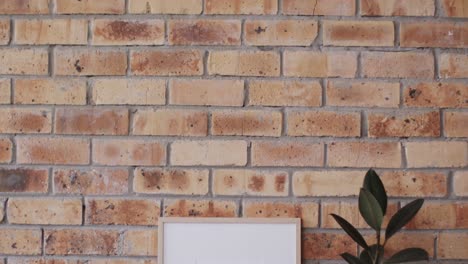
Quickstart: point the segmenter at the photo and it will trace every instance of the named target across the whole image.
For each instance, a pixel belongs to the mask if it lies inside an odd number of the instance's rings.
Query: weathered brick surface
[[[434,57],[432,53],[422,52],[365,52],[361,54],[362,70],[363,77],[400,78],[423,78],[428,79],[434,77]]]
[[[411,1],[399,0],[361,0],[361,14],[365,16],[434,16],[436,7],[434,0],[415,0]]]
[[[294,195],[299,197],[306,196],[338,196],[343,197],[347,196],[358,195],[360,187],[364,178],[365,171],[298,171],[293,174],[292,183],[292,188]],[[342,185],[343,181],[347,181],[347,185]],[[357,186],[358,188],[352,188]]]
[[[367,107],[385,107],[394,108],[398,107],[400,100],[400,94],[399,89],[401,85],[397,82],[366,82],[352,81],[354,82],[346,81],[328,81],[326,93],[327,99],[327,104],[333,106]]]
[[[94,163],[104,165],[140,165],[145,166],[164,165],[166,162],[166,149],[165,144],[154,140],[149,141],[133,139],[132,140],[114,139],[95,139],[93,142],[93,148],[92,153]]]
[[[439,239],[437,247],[439,258],[444,259],[468,259],[468,253],[464,247],[468,242],[468,233],[452,233],[444,232],[439,235]]]
[[[131,199],[88,199],[86,202],[86,207],[85,224],[92,225],[157,225],[160,213],[160,202],[155,200]]]
[[[86,81],[79,79],[65,79],[61,78],[53,79],[46,79],[43,78],[39,79],[16,79],[15,83],[14,104],[25,104],[68,105],[82,105],[86,104]]]
[[[0,192],[28,193],[46,193],[48,190],[48,171],[45,169],[30,169],[26,168],[10,169],[5,168],[0,170]]]
[[[105,0],[101,1],[85,0],[77,1],[59,0],[55,0],[56,10],[57,14],[123,14],[125,11],[125,0]]]
[[[338,77],[351,78],[355,76],[357,69],[357,53],[353,52],[330,52],[288,51],[283,52],[283,67],[284,75],[291,77]]]
[[[176,105],[186,105],[209,106],[242,106],[244,101],[244,82],[239,80],[171,80],[169,87],[170,99],[169,103]]]
[[[455,17],[464,18],[468,17],[468,7],[466,1],[467,0],[444,0],[442,1],[443,7],[443,9],[445,13],[445,16],[450,17]]]
[[[13,146],[11,140],[6,138],[0,138],[0,163],[10,163],[12,159],[13,153]]]
[[[157,256],[158,252],[158,235],[157,230],[152,229],[148,230],[149,229],[137,230],[133,229],[131,230],[127,230],[123,235],[123,243],[122,254],[128,256]],[[141,264],[157,264],[149,260],[140,260],[143,261],[147,261]],[[129,260],[123,260],[122,259],[123,263],[128,263]],[[118,262],[114,264],[121,264]],[[114,262],[108,263],[113,264]]]
[[[239,15],[243,14],[262,15],[271,15],[276,14],[278,9],[278,5],[277,1],[273,0],[253,0],[249,1],[237,0],[205,0],[205,13],[210,14],[223,14],[227,15],[230,14],[234,15],[235,14]]]
[[[0,235],[2,238],[0,241],[0,251],[2,254],[23,255],[40,255],[42,250],[42,246],[41,237],[42,233],[40,229],[19,229],[13,228],[9,229],[3,228],[0,231]]]
[[[356,2],[352,0],[284,0],[282,3],[283,14],[292,15],[306,15],[327,16],[325,15],[334,16],[354,16],[356,7]]]
[[[48,255],[117,255],[118,251],[119,236],[119,230],[87,229],[48,229],[44,230],[45,248],[45,253]]]
[[[351,112],[349,113],[322,111],[309,111],[305,112],[301,111],[292,111],[287,113],[287,123],[288,129],[287,134],[291,136],[323,136],[346,137],[356,137],[360,136],[360,114]]]
[[[394,46],[394,26],[393,22],[387,21],[336,21],[328,20],[324,22],[324,27],[323,44],[330,46]]]
[[[246,45],[261,46],[307,46],[311,45],[317,36],[318,32],[318,25],[316,21],[312,20],[282,20],[278,21],[270,20],[249,20],[244,23],[245,41]]]
[[[468,55],[464,54],[456,53],[444,53],[439,56],[439,76],[446,79],[449,78],[466,78],[468,75]]]
[[[128,110],[120,109],[85,108],[84,108],[58,108],[55,112],[55,126],[54,130],[56,134],[80,134],[103,135],[127,135],[128,133],[129,117]]]
[[[17,20],[16,22],[14,34],[14,41],[16,44],[37,45],[51,44],[64,45],[83,45],[87,43],[88,23],[86,20],[76,19],[47,19],[39,20]]]
[[[50,0],[30,0],[26,1],[3,1],[0,5],[0,14],[45,14],[49,12],[49,4]]]
[[[194,76],[203,74],[203,52],[195,50],[158,50],[156,51],[136,51],[131,53],[130,58],[131,70],[133,75],[180,76]]]
[[[172,165],[188,166],[193,165],[230,166],[245,166],[247,162],[247,142],[239,140],[221,141],[208,140],[206,141],[176,141],[171,144],[171,158],[170,158]]]
[[[442,141],[434,141],[430,142],[410,142],[406,143],[406,148],[407,166],[411,168],[438,167],[462,167],[467,166],[468,156],[467,148],[468,148],[467,142],[459,141],[444,142]]]
[[[408,229],[453,229],[457,228],[462,229],[466,229],[468,226],[468,204],[461,202],[453,203],[449,203],[427,202],[424,206],[415,217],[407,226]]]
[[[107,75],[125,75],[127,68],[127,60],[125,52],[117,50],[116,51],[110,50],[88,49],[56,49],[54,53],[54,70],[55,74],[65,76]]]
[[[236,202],[230,201],[223,201],[201,200],[166,200],[164,207],[163,215],[166,217],[237,217],[238,206]]]
[[[327,233],[305,233],[302,237],[302,258],[307,260],[308,259],[312,260],[325,259],[340,259],[341,252],[347,252],[351,254],[356,255],[357,248],[354,241],[345,234]]]
[[[424,82],[422,83],[417,83],[408,85],[404,88],[403,95],[404,105],[411,107],[427,107],[450,108],[464,108],[468,107],[468,102],[466,99],[468,95],[468,85],[461,83],[432,83]]]
[[[81,199],[73,199],[37,198],[11,198],[8,202],[8,212],[7,216],[9,220],[9,223],[16,224],[30,224],[53,225],[82,225],[81,215],[82,217],[82,204]]]
[[[10,32],[11,24],[9,20],[3,19],[1,20],[0,21],[0,45],[5,45],[9,43],[10,39]]]
[[[10,104],[11,100],[11,83],[10,79],[0,79],[0,104]]]
[[[229,135],[233,136],[237,135],[242,136],[270,136],[277,137],[281,136],[282,128],[282,115],[280,112],[253,110],[242,111],[236,110],[230,110],[228,111],[216,111],[212,112],[211,117],[212,122],[211,125],[211,134],[216,135]]]
[[[468,131],[467,127],[468,123],[468,112],[458,112],[453,111],[449,112],[445,112],[444,115],[445,119],[444,120],[444,130],[445,135],[449,137],[468,137]]]
[[[11,133],[22,133],[26,134],[41,133],[51,133],[51,111],[45,108],[39,109],[15,108],[4,108],[0,110],[0,123],[3,125],[0,128],[0,133],[8,134]]]
[[[468,196],[468,180],[467,182],[468,177],[468,173],[465,171],[456,171],[453,178],[454,180],[454,193],[458,196]]]
[[[201,14],[203,6],[202,0],[128,0],[129,11],[130,13],[145,14],[187,14]]]
[[[92,85],[92,104],[99,105],[160,105],[164,104],[166,95],[165,88],[166,83],[162,80],[156,80],[146,79],[142,80],[134,79],[96,79]]]
[[[288,203],[276,202],[272,203],[266,202],[254,202],[246,201],[243,206],[243,213],[244,217],[248,217],[253,218],[257,217],[266,218],[301,218],[303,227],[308,228],[318,227],[318,223],[319,207],[317,203]]]
[[[241,21],[237,20],[172,20],[168,22],[168,40],[170,45],[240,45],[241,29]]]
[[[468,47],[468,23],[461,22],[459,23],[443,22],[435,23],[409,22],[407,23],[402,23],[400,33],[400,45],[403,47],[427,47],[464,48]]]
[[[320,83],[312,81],[313,82],[289,81],[263,81],[251,81],[249,84],[248,94],[249,98],[249,105],[258,106],[311,106],[309,107],[320,106],[322,102],[322,91]]]
[[[360,167],[364,168],[369,167],[396,168],[400,168],[402,164],[401,147],[399,143],[387,142],[383,143],[369,142],[334,142],[328,145],[328,165],[334,167]],[[350,155],[351,152],[355,155]]]
[[[277,142],[279,141],[254,141],[252,144],[251,157],[253,166],[277,166],[308,167],[319,167],[323,165],[324,161],[324,144],[316,143],[289,141]]]
[[[98,19],[93,21],[92,32],[92,44],[95,45],[162,45],[164,42],[164,34],[165,32],[163,20],[145,20],[141,21],[137,20],[118,20]]]
[[[0,74],[31,75],[47,75],[49,71],[48,67],[49,63],[48,60],[49,56],[46,49],[38,48],[0,48]]]
[[[439,112],[431,111],[433,112],[415,112],[410,114],[403,112],[379,113],[373,113],[369,115],[367,120],[368,126],[368,136],[373,137],[436,137],[440,136],[440,116]]]
[[[229,75],[248,76],[280,76],[280,56],[277,52],[269,51],[213,51],[209,53],[208,62],[208,73],[212,75],[231,76]]]
[[[179,135],[188,136],[206,136],[208,128],[208,120],[207,113],[202,111],[182,110],[136,110],[133,115],[134,125],[132,133],[135,135],[164,135],[175,136]]]

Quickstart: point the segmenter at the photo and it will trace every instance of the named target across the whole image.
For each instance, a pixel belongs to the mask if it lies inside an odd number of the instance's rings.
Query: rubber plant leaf
[[[385,239],[387,240],[391,237],[407,224],[417,213],[423,205],[424,201],[423,199],[417,199],[408,204],[402,208],[392,217],[387,226]]]
[[[381,227],[383,217],[383,213],[381,208],[378,202],[374,196],[367,190],[362,187],[359,196],[359,210],[366,223],[375,230],[379,232]]]
[[[373,195],[379,203],[382,210],[384,216],[386,214],[387,206],[388,199],[386,191],[382,182],[380,178],[376,172],[372,169],[370,169],[366,174],[364,179],[363,188],[367,190],[373,194]]]
[[[429,256],[427,252],[423,249],[419,248],[409,248],[401,251],[395,254],[389,259],[384,262],[386,264],[390,264],[403,263],[419,261],[425,261],[429,260]]]
[[[348,235],[358,244],[365,249],[368,249],[369,247],[366,242],[362,235],[358,232],[358,230],[347,221],[343,218],[335,214],[331,214],[331,215],[335,220]]]

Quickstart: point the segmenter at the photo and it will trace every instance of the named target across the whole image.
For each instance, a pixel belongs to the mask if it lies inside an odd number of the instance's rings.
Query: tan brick
[[[341,196],[339,197],[348,196],[354,196],[359,194],[359,189],[362,185],[365,173],[365,171],[298,171],[293,174],[292,185],[293,192],[295,196]],[[346,185],[342,184],[344,182],[348,183]]]
[[[22,137],[20,138],[16,138],[17,156],[17,163],[22,164],[30,163],[31,164],[53,164],[60,165],[58,164],[69,165],[85,165],[89,163],[90,157],[90,153],[89,148],[90,144],[88,139],[73,138],[37,137],[38,138],[30,137]]]
[[[17,108],[4,108],[0,110],[0,124],[2,124],[0,127],[0,133],[50,133],[52,120],[51,115],[51,110],[44,108],[39,109]]]
[[[55,126],[54,130],[56,134],[69,134],[92,135],[128,135],[129,120],[128,109],[112,109],[90,108],[59,108],[55,110]]]
[[[307,51],[285,51],[283,56],[284,62],[284,75],[290,77],[338,77],[351,78],[355,77],[357,69],[357,53],[353,52],[329,52]]]
[[[468,251],[466,250],[466,246],[468,243],[468,233],[453,233],[443,232],[439,234],[437,246],[438,258],[443,259],[468,259]]]
[[[160,202],[152,199],[142,200],[144,199],[104,199],[100,198],[98,199],[86,199],[85,224],[90,225],[157,225],[160,213]]]
[[[446,83],[425,82],[421,83],[417,83],[406,86],[404,90],[404,104],[411,107],[427,107],[450,108],[459,108],[468,107],[468,102],[466,99],[468,96],[468,85],[461,83]]]
[[[204,70],[203,67],[203,56],[204,52],[196,50],[149,50],[145,51],[133,51],[130,56],[131,70],[133,75],[146,75],[169,76],[193,76],[202,75]]]
[[[410,1],[402,0],[362,0],[361,3],[361,14],[365,16],[434,16],[436,7],[435,6],[435,2],[432,0],[414,0]]]
[[[66,0],[55,0],[56,13],[61,14],[121,14],[125,13],[125,0],[100,0],[102,1],[88,0],[72,1]]]
[[[385,113],[383,112],[369,113],[367,120],[368,126],[368,133],[369,137],[376,137],[374,138],[383,137],[440,137],[440,114],[438,111],[426,112],[400,112],[395,112]]]
[[[28,48],[0,48],[0,74],[28,75],[48,75],[48,53],[47,49],[38,48],[34,49]]]
[[[2,138],[0,138],[0,163],[10,163],[12,160],[13,151],[12,153],[13,148],[13,145],[10,139]]]
[[[442,2],[444,13],[445,11],[445,16],[450,17],[468,18],[468,2],[465,0],[443,0]]]
[[[127,169],[96,168],[91,169],[55,169],[53,175],[54,193],[67,194],[94,195],[113,195],[124,194],[128,192],[128,183],[129,173]]]
[[[211,75],[224,75],[231,76],[229,75],[246,76],[280,76],[280,56],[277,52],[271,51],[210,51],[208,59],[208,73]]]
[[[2,254],[27,255],[40,255],[42,248],[42,231],[39,229],[26,229],[2,228],[0,231],[0,235],[3,239],[0,239],[0,251]]]
[[[134,170],[133,188],[136,193],[155,194],[167,194],[190,195],[205,195],[208,193],[209,185],[209,170],[195,170],[173,169],[154,169],[138,168]]]
[[[325,20],[323,26],[323,44],[330,46],[394,46],[395,33],[394,30],[394,23],[390,21],[337,21]]]
[[[243,106],[244,100],[244,80],[196,80],[170,80],[169,85],[170,92],[169,101],[170,104],[178,105],[223,106]]]
[[[460,196],[468,196],[468,171],[458,171],[454,173],[453,180],[453,186],[455,195]]]
[[[134,120],[132,134],[135,135],[157,135],[180,136],[206,136],[208,128],[208,117],[207,113],[203,111],[182,109],[184,110],[163,109],[158,110],[137,110],[133,115]]]
[[[452,111],[450,112],[445,112],[444,115],[444,125],[445,135],[449,137],[468,137],[468,112],[456,112]]]
[[[251,0],[247,1],[239,0],[205,0],[205,13],[210,14],[226,14],[239,15],[243,14],[245,15],[249,14],[254,15],[271,15],[276,14],[278,9],[278,5],[277,1],[273,0]]]
[[[292,15],[300,15],[335,16],[354,16],[356,8],[356,2],[352,0],[284,0],[282,8],[283,14]]]
[[[276,81],[254,80],[249,82],[249,105],[272,106],[320,106],[322,102],[322,88],[319,82],[315,81]]]
[[[44,229],[45,254],[50,255],[101,255],[112,256],[117,255],[119,242],[119,230],[82,229]]]
[[[318,259],[341,259],[340,254],[347,252],[353,255],[356,255],[357,251],[356,243],[348,236],[346,234],[326,233],[306,233],[302,235],[302,259],[309,259],[313,260]]]
[[[413,220],[408,223],[407,228],[410,229],[464,229],[468,228],[468,204],[463,202],[449,203],[431,202],[427,202],[413,219]]]
[[[22,168],[14,169],[2,168],[0,171],[0,192],[25,193],[46,193],[48,190],[48,169],[32,169]]]
[[[287,196],[288,194],[289,186],[288,173],[284,171],[270,171],[248,170],[221,169],[213,171],[213,191],[215,195],[244,196],[242,195],[263,196]]]
[[[10,198],[8,201],[8,207],[7,216],[10,224],[30,224],[53,225],[82,225],[82,204],[81,199],[66,199],[44,198]]]
[[[468,165],[467,161],[468,159],[468,146],[467,142],[458,142],[454,141],[450,142],[436,141],[430,142],[406,142],[406,147],[407,166],[410,168],[437,167],[463,167]]]
[[[140,80],[134,79],[129,79],[98,79],[93,81],[92,88],[92,103],[98,105],[160,105],[165,104],[166,91],[165,93],[166,80],[158,80],[144,79]]]
[[[244,25],[244,40],[246,45],[261,46],[308,46],[312,44],[316,38],[318,33],[318,22],[311,20],[247,20]]]
[[[15,21],[14,40],[15,44],[42,45],[50,44],[65,45],[82,45],[87,44],[88,28],[88,21],[80,19],[35,19],[33,20],[19,19]]]
[[[166,200],[164,203],[164,210],[163,215],[166,217],[236,217],[238,211],[237,207],[237,203],[232,201],[227,201],[199,200]]]
[[[344,218],[356,228],[370,228],[362,217],[359,212],[359,208],[358,203],[354,202],[322,202],[321,207],[321,228],[331,228],[335,229],[340,227],[330,214],[336,214]],[[384,229],[387,225],[390,219],[398,210],[398,203],[390,203],[387,207],[387,211],[386,215],[383,220],[382,226]]]
[[[144,20],[121,20],[97,19],[92,22],[92,44],[95,45],[162,45],[164,42],[165,29],[163,20],[148,19]]]
[[[67,105],[86,105],[86,92],[87,88],[86,81],[81,79],[61,79],[63,78],[46,79],[40,78],[42,79],[16,79],[15,83],[14,104],[44,104]]]
[[[0,77],[0,104],[10,104],[11,100],[11,83],[10,79],[1,79]]]
[[[390,168],[399,168],[402,166],[401,147],[398,142],[335,142],[328,145],[328,165],[334,167],[358,167],[367,168],[371,167]]]
[[[7,45],[10,41],[10,29],[11,25],[10,20],[2,19],[0,21],[0,45]]]
[[[361,119],[360,113],[354,112],[342,112],[320,111],[288,111],[287,116],[287,135],[292,136],[320,136],[347,137],[359,137],[361,132],[361,127],[360,123]]]
[[[60,76],[67,75],[87,76],[104,75],[125,75],[127,68],[127,57],[124,51],[117,50],[115,51],[111,50],[89,49],[56,49],[54,56],[54,73]]]
[[[434,47],[457,48],[464,48],[468,47],[468,23],[458,22],[430,22],[427,21],[423,22],[405,22],[400,24],[400,45],[403,47]]]
[[[166,149],[165,144],[154,140],[149,141],[134,139],[117,139],[113,140],[95,139],[93,142],[93,162],[104,165],[120,165],[135,166],[142,165],[140,166],[163,165],[166,163]]]
[[[49,4],[50,0],[34,0],[20,1],[15,0],[11,1],[4,1],[0,2],[0,14],[49,14]]]
[[[432,53],[424,52],[363,52],[361,56],[362,68],[362,73],[364,77],[400,78],[434,78],[434,57]]]
[[[247,110],[246,110],[220,110],[212,112],[211,125],[211,135],[229,135],[233,136],[237,135],[242,136],[270,136],[277,137],[281,136],[282,126],[282,113],[278,111]]]
[[[258,217],[263,218],[301,218],[302,222],[302,227],[307,228],[311,228],[318,227],[319,207],[318,203],[313,202],[301,203],[268,202],[253,202],[245,201],[243,207],[243,216],[246,217],[254,218]]]
[[[399,233],[394,235],[388,242],[385,247],[385,256],[390,257],[400,251],[407,248],[412,248],[416,247],[421,248],[427,251],[430,257],[434,255],[434,241],[437,235],[430,233],[420,233],[408,232],[406,233]],[[369,245],[371,244],[375,244],[376,238],[374,235],[366,236],[364,237]]]
[[[379,173],[388,195],[394,197],[444,197],[447,193],[447,187],[448,181],[446,173],[438,172],[410,171],[383,171]]]
[[[226,165],[235,166],[245,166],[247,162],[247,142],[240,140],[219,141],[211,140],[204,141],[176,141],[171,144],[171,161],[172,165],[180,165],[182,166],[193,165],[228,166]]]
[[[324,161],[324,148],[323,144],[317,143],[294,141],[256,141],[252,143],[252,148],[251,152],[252,166],[282,166],[305,167],[318,167],[323,165]]]
[[[397,82],[379,82],[345,81],[339,80],[333,81],[329,80],[327,84],[327,104],[333,106],[369,107],[378,107],[395,108],[399,106],[400,98],[400,84]]]
[[[128,7],[129,5],[129,13],[137,13],[142,14],[144,13],[151,14],[200,14],[202,11],[203,5],[201,0],[129,0]]]
[[[240,38],[241,36],[241,20],[189,20],[185,19],[183,20],[170,20],[168,23],[168,41],[170,45],[239,45],[241,42]]]
[[[150,230],[146,229],[142,230],[133,230],[126,230],[123,236],[122,255],[129,256],[146,256],[144,257],[153,256],[157,256],[158,246],[158,235],[157,230],[152,229]],[[102,263],[103,264],[122,264],[129,263],[129,260],[122,260],[122,263],[118,262]],[[137,264],[157,264],[149,261],[151,260],[145,260],[149,262],[139,263]],[[94,264],[99,264],[98,262]]]
[[[442,78],[468,78],[468,55],[464,54],[450,53],[442,53],[439,58],[439,76]]]

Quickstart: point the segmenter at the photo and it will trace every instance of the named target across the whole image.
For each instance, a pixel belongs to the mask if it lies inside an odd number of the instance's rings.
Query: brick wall
[[[373,166],[381,174],[391,197],[391,213],[416,196],[428,199],[423,210],[404,232],[391,240],[389,254],[404,247],[422,246],[437,260],[468,259],[468,50],[468,0],[89,0],[0,0],[0,263],[17,264],[45,263],[139,264],[157,263],[157,224],[159,216],[240,217],[301,217],[303,221],[303,263],[330,262],[344,251],[356,253],[358,248],[337,226],[328,215],[337,212],[372,234],[358,214],[356,196],[366,170]]]

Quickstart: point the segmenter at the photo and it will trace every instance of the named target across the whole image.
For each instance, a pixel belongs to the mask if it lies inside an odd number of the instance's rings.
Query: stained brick
[[[35,48],[0,48],[0,74],[30,75],[44,75],[48,74],[48,59],[49,57],[47,49]]]
[[[158,235],[157,230],[151,229],[145,229],[137,230],[133,229],[131,230],[127,230],[123,235],[122,255],[129,256],[145,256],[143,257],[157,256],[158,246]],[[91,263],[94,264],[123,264],[127,263],[132,264],[128,259],[124,259],[122,263],[118,262],[102,263]],[[146,262],[138,263],[133,264],[157,264],[151,260],[141,260]]]
[[[325,233],[306,233],[302,235],[302,258],[307,260],[328,259],[341,259],[340,254],[347,252],[355,256],[357,252],[356,244],[350,237],[345,234]]]
[[[142,200],[144,199],[86,199],[85,224],[92,225],[146,225],[144,226],[153,225],[157,225],[160,213],[160,202],[152,199]]]
[[[93,162],[97,164],[106,165],[130,165],[139,166],[137,165],[145,166],[164,165],[166,162],[166,148],[163,143],[153,140],[149,141],[137,139],[95,139],[93,142]]]
[[[434,58],[432,53],[424,52],[365,52],[361,54],[362,70],[363,77],[400,78],[434,78]]]
[[[205,12],[208,14],[235,14],[239,15],[241,14],[264,15],[272,15],[277,13],[278,8],[278,4],[276,0],[252,0],[248,1],[238,0],[205,0]]]
[[[462,202],[450,203],[428,202],[424,204],[424,205],[415,217],[408,223],[407,228],[410,229],[464,229],[468,228],[468,204]]]
[[[54,53],[54,70],[56,74],[61,76],[66,75],[88,76],[103,75],[125,75],[127,68],[127,57],[125,51],[115,50],[85,49],[56,49]]]
[[[10,39],[10,30],[11,24],[9,20],[4,19],[0,19],[0,45],[6,45],[9,43]]]
[[[0,251],[2,254],[23,255],[41,255],[42,245],[41,239],[42,231],[39,229],[30,229],[2,228],[0,231],[0,235],[2,238],[0,241]]]
[[[439,76],[442,78],[468,78],[468,55],[464,54],[450,53],[442,53],[439,58]]]
[[[166,83],[164,80],[138,79],[127,79],[98,79],[93,81],[92,88],[92,103],[98,105],[161,105],[165,103],[165,96],[166,98],[165,89]]]
[[[247,142],[239,140],[220,141],[210,140],[205,141],[176,141],[171,144],[171,161],[172,165],[179,165],[183,166],[196,165],[225,166],[245,166],[247,162]]]
[[[351,196],[358,195],[360,186],[362,186],[363,178],[364,180],[365,171],[298,171],[293,174],[292,183],[292,189],[295,196],[305,197],[308,196]],[[344,182],[348,183],[345,185],[341,184]]]
[[[242,136],[272,136],[277,137],[281,136],[282,116],[281,112],[273,111],[249,110],[222,110],[218,111],[212,111],[211,134],[216,135],[233,136],[237,135]]]
[[[152,19],[142,20],[120,20],[98,19],[93,21],[92,32],[92,44],[95,45],[162,45],[164,42],[164,36],[165,32],[163,20],[156,20]]]
[[[312,44],[316,38],[318,33],[318,22],[311,20],[247,20],[244,25],[244,40],[247,45],[260,46],[308,46]]]
[[[25,193],[46,193],[48,189],[48,170],[44,169],[34,169],[22,168],[14,169],[4,168],[0,170],[0,192]]]
[[[447,188],[448,180],[446,173],[440,172],[410,171],[383,171],[379,173],[389,196],[398,197],[444,197],[448,192]]]
[[[49,13],[49,4],[50,0],[30,0],[26,1],[2,1],[0,4],[0,14],[45,14]]]
[[[445,135],[449,137],[468,137],[468,112],[458,112],[452,111],[450,112],[445,112],[444,115],[444,127]]]
[[[468,47],[468,23],[459,22],[405,22],[400,25],[400,45],[403,47],[433,47],[456,48],[464,48]]]
[[[442,6],[445,13],[445,16],[450,17],[468,18],[468,6],[466,0],[443,0],[442,2]]]
[[[370,113],[367,118],[368,128],[368,135],[371,137],[440,137],[440,114],[437,110],[432,112],[413,112],[409,113],[405,112],[378,113]]]
[[[323,165],[324,161],[324,148],[323,144],[319,143],[292,141],[254,141],[252,144],[251,154],[252,166],[281,166],[304,167],[319,167]]]
[[[125,11],[125,0],[100,0],[102,1],[88,0],[73,1],[65,0],[55,0],[56,9],[56,13],[61,14],[123,14]]]
[[[318,227],[319,206],[318,203],[311,202],[303,203],[295,203],[273,202],[248,202],[244,202],[243,211],[243,216],[246,217],[254,218],[258,217],[263,218],[301,218],[303,227],[308,228]]]
[[[438,167],[462,167],[467,166],[468,158],[468,151],[467,153],[468,146],[467,142],[458,141],[460,142],[452,141],[448,142],[438,141],[433,141],[429,142],[407,142],[406,147],[407,165],[409,168]]]
[[[468,172],[466,171],[456,171],[453,177],[454,184],[453,182],[454,189],[454,193],[458,196],[468,196]]]
[[[3,163],[9,163],[12,161],[13,151],[13,145],[10,139],[4,138],[0,138],[0,164]]]
[[[329,16],[354,16],[356,7],[356,2],[352,0],[284,0],[282,8],[283,14],[292,15],[306,15]]]
[[[129,0],[128,4],[130,13],[147,14],[201,14],[203,6],[202,0]]]
[[[328,145],[328,165],[334,167],[360,167],[364,168],[369,167],[392,168],[398,168],[402,166],[401,148],[400,144],[396,142],[335,142]],[[353,152],[353,156],[349,154]]]
[[[361,132],[360,123],[361,120],[360,113],[346,112],[316,111],[289,111],[287,114],[287,125],[288,129],[287,134],[290,136],[316,136],[353,137],[359,137]]]
[[[165,203],[163,215],[166,217],[236,217],[238,211],[236,202],[230,201],[197,200],[166,200]]]
[[[14,104],[44,104],[67,105],[82,105],[86,104],[86,81],[79,79],[65,79],[61,78],[47,79],[16,79],[15,83]]]
[[[394,46],[394,41],[395,35],[393,22],[389,21],[337,21],[325,20],[323,26],[323,44],[330,46]]]
[[[128,109],[113,109],[91,108],[60,108],[55,110],[55,128],[54,130],[56,134],[70,134],[93,135],[127,135],[128,133],[129,120]]]
[[[337,77],[350,78],[355,77],[357,69],[357,53],[353,52],[345,52],[341,51],[337,52],[300,51],[285,51],[283,55],[284,64],[283,67],[284,75],[290,77]]]
[[[466,249],[465,245],[468,244],[468,233],[453,233],[444,232],[440,233],[437,246],[438,256],[441,259],[468,259],[468,252]]]
[[[468,100],[465,99],[468,97],[468,85],[461,83],[440,83],[425,82],[421,83],[416,83],[405,86],[404,92],[404,105],[411,107],[427,107],[450,108],[459,108],[468,107]]]
[[[50,133],[52,120],[51,115],[51,110],[44,108],[37,109],[17,108],[4,108],[0,110],[0,124],[2,124],[0,127],[0,133],[22,133],[26,134],[28,133],[32,134],[37,133]]]
[[[152,51],[148,50],[149,51],[137,51],[131,52],[130,58],[131,64],[131,70],[133,75],[145,75],[168,76],[195,76],[203,74],[203,52],[195,50],[156,50]]]
[[[362,0],[361,3],[361,14],[365,16],[434,16],[436,7],[435,6],[435,2],[432,0],[414,0],[410,1],[402,0]]]
[[[16,44],[39,45],[51,44],[64,45],[82,45],[87,44],[88,28],[88,21],[81,19],[40,19],[30,20],[20,19],[15,21],[15,26],[14,41]]]
[[[170,45],[240,45],[241,27],[241,20],[170,20],[168,23],[168,40]]]
[[[320,106],[322,102],[322,88],[319,82],[311,81],[276,81],[256,80],[249,82],[249,105],[260,106]]]
[[[119,230],[86,229],[49,229],[44,230],[45,254],[50,255],[99,255],[114,256],[118,254]]]
[[[245,76],[280,76],[280,56],[277,52],[269,51],[210,51],[208,59],[208,73],[211,75],[219,75],[228,76],[232,75]]]
[[[81,199],[67,199],[45,198],[12,198],[8,200],[8,215],[9,223],[14,224],[30,224],[53,225],[82,225],[82,204]]]
[[[0,104],[10,104],[11,102],[11,83],[10,79],[0,79]]]
[[[400,84],[397,82],[373,82],[365,81],[367,82],[357,81],[339,81],[341,80],[333,81],[329,80],[327,86],[327,104],[333,106],[369,107],[388,107],[395,108],[399,106],[400,98]]]
[[[132,134],[137,135],[157,135],[180,136],[206,136],[208,128],[208,117],[206,112],[194,110],[182,110],[163,109],[159,110],[138,110],[133,115],[134,122]]]

